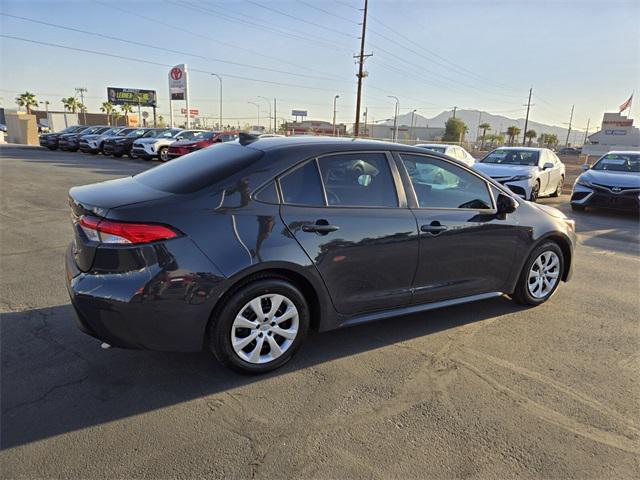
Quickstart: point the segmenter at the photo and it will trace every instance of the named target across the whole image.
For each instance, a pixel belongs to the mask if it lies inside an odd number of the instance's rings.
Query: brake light
[[[198,141],[200,142],[196,142],[192,145],[195,147],[205,147],[211,144],[210,143],[209,141]]]
[[[84,215],[80,218],[79,224],[82,229],[90,240],[106,243],[117,244],[136,244],[147,243],[160,240],[164,240],[177,237],[178,233],[169,227],[163,225],[121,222],[98,218]]]

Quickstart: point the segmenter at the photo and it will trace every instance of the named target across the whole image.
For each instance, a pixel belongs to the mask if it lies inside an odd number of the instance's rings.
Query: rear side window
[[[189,193],[197,191],[234,174],[245,168],[262,157],[263,152],[235,144],[230,143],[217,145],[214,147],[197,151],[151,169],[134,176],[136,180],[154,189],[179,194]]]
[[[286,175],[280,178],[280,186],[284,202],[290,204],[317,206],[324,206],[324,201],[321,183],[315,160],[311,160]]]
[[[382,153],[359,153],[357,154],[338,154],[319,158],[318,162],[327,197],[327,201],[330,206],[398,207],[398,203],[396,191],[386,155]]]

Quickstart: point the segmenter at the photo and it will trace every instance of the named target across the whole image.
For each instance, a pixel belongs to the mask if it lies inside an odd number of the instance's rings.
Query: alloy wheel
[[[168,152],[168,148],[164,147],[165,148],[161,148],[159,153],[159,157],[162,162],[167,162],[169,159]]]
[[[231,328],[230,339],[233,350],[242,360],[254,364],[264,364],[275,360],[292,347],[298,333],[299,323],[299,313],[293,302],[285,296],[278,294],[267,294],[256,297],[244,305],[237,314]]]
[[[545,251],[538,256],[531,266],[528,277],[527,287],[530,293],[534,298],[539,299],[544,298],[552,292],[559,280],[560,272],[560,261],[558,255],[552,251]]]

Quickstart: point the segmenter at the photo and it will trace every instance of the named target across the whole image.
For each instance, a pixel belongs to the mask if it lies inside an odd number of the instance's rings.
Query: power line
[[[359,22],[346,18],[329,11],[316,6],[310,3],[306,2],[302,0],[298,0],[301,4],[305,5],[308,7],[324,13],[327,15],[331,16],[356,25],[359,25]]]
[[[208,57],[188,52],[170,49],[136,41],[89,31],[76,28],[38,20],[26,17],[18,16],[0,12],[0,15],[47,26],[73,32],[94,36],[111,40],[158,50],[201,59],[207,61],[223,63],[231,65],[283,74],[305,78],[345,82],[344,80],[334,80],[329,77],[320,77],[265,67],[258,66],[232,61],[212,57]]]
[[[358,38],[351,35],[347,34],[339,30],[329,27],[313,22],[307,20],[287,13],[279,10],[272,7],[268,7],[252,0],[245,0],[249,3],[264,9],[281,15],[292,19],[298,21],[314,26],[348,38]]]
[[[104,52],[58,44],[19,37],[11,35],[0,34],[0,37],[25,42],[52,47],[104,56],[114,58],[164,67],[172,67],[173,65],[132,57]],[[305,85],[286,83],[259,79],[226,73],[219,74],[232,78],[249,81],[274,85],[281,86],[300,88],[323,91],[334,92],[335,89],[316,87]],[[205,70],[190,68],[190,72],[204,73],[208,75],[213,73]]]

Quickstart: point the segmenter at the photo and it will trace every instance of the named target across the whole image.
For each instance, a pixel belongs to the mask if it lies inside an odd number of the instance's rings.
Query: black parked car
[[[58,140],[59,149],[69,151],[77,151],[79,147],[80,138],[86,135],[100,134],[108,130],[111,127],[105,126],[91,126],[77,132],[73,133],[68,133],[60,136]]]
[[[508,294],[521,303],[535,306],[551,298],[561,281],[570,279],[575,236],[574,223],[556,209],[523,201],[498,183],[455,160],[431,151],[399,144],[334,138],[304,137],[258,139],[242,136],[239,142],[224,143],[192,153],[132,177],[72,188],[69,193],[75,237],[66,254],[67,284],[81,330],[113,346],[178,351],[209,349],[226,365],[245,372],[264,372],[281,366],[295,353],[311,327],[321,331]]]
[[[127,154],[130,158],[134,157],[131,152],[134,140],[140,138],[152,129],[144,128],[135,128],[125,135],[116,135],[115,137],[111,137],[104,140],[102,146],[102,153],[106,155],[112,155],[115,157],[121,157]]]
[[[87,128],[87,126],[81,125],[76,125],[74,126],[70,126],[59,132],[44,134],[39,136],[39,142],[40,146],[45,147],[51,150],[55,150],[59,147],[58,142],[60,136],[64,134],[74,133],[78,132]]]

